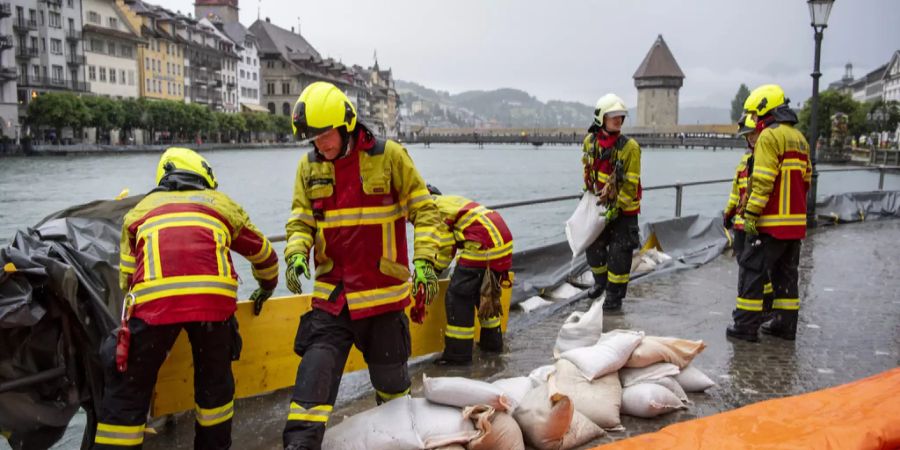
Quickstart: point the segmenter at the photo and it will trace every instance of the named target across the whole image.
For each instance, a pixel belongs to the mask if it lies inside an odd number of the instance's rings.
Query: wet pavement
[[[586,447],[660,429],[672,423],[721,412],[759,401],[818,390],[872,375],[900,365],[900,271],[896,268],[900,255],[900,221],[883,221],[820,229],[804,242],[801,259],[801,309],[797,340],[790,342],[762,335],[760,344],[726,341],[724,331],[729,322],[736,290],[737,268],[733,258],[723,255],[701,268],[638,280],[630,286],[623,313],[604,317],[604,331],[619,328],[642,330],[649,334],[704,340],[709,346],[693,363],[718,383],[704,394],[688,394],[693,403],[688,409],[648,420],[623,416],[625,431],[612,433]],[[476,350],[477,363],[469,368],[437,368],[427,362],[413,367],[413,396],[421,396],[421,373],[431,376],[463,376],[488,380],[529,374],[532,369],[553,362],[552,351],[558,329],[571,311],[588,309],[587,300],[574,302],[549,314],[537,312],[526,318],[521,315],[512,319],[513,330],[507,340],[508,352],[501,356],[480,356]],[[237,401],[233,433],[234,449],[281,449],[281,433],[291,392],[284,390],[268,395]],[[375,405],[364,371],[346,378],[332,423]],[[145,449],[192,448],[193,416],[185,413],[145,441]]]

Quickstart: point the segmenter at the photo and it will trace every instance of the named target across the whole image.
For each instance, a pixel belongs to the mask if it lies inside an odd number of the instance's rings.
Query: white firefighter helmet
[[[596,104],[594,115],[594,123],[598,126],[603,126],[604,118],[606,116],[612,117],[623,116],[627,116],[627,108],[623,100],[618,96],[612,93],[609,93],[599,98]]]

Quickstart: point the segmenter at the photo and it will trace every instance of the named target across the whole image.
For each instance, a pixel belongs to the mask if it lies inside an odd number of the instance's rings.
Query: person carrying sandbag
[[[508,287],[510,282],[508,273],[512,264],[513,239],[510,230],[499,214],[467,198],[453,195],[443,195],[435,186],[427,185],[440,211],[442,223],[438,229],[440,248],[437,258],[436,269],[442,271],[449,266],[454,257],[458,255],[457,265],[453,273],[445,300],[447,323],[444,353],[435,363],[441,365],[466,365],[471,363],[473,354],[474,326],[474,313],[477,308],[481,329],[479,345],[482,351],[498,353],[503,351],[501,324],[502,309],[500,302],[501,286]]]

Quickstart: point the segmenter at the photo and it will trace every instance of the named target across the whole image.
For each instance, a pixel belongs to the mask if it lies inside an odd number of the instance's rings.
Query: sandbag
[[[674,378],[686,392],[702,392],[715,385],[715,382],[698,369],[689,364],[677,375]]]
[[[525,448],[522,432],[517,423],[509,414],[497,411],[492,407],[485,405],[478,405],[465,408],[462,415],[473,422],[479,434],[466,445],[466,450],[490,450],[497,449],[524,450]]]
[[[434,403],[451,406],[462,407],[477,405],[488,405],[500,411],[507,411],[515,408],[515,404],[501,388],[486,382],[459,377],[442,377],[430,378],[423,373],[424,397]]]
[[[640,343],[643,336],[642,332],[623,330],[615,330],[601,336],[598,342],[592,346],[573,349],[560,354],[560,359],[566,359],[575,364],[587,379],[592,380],[620,369],[627,361],[633,351]]]
[[[665,377],[652,381],[652,383],[658,384],[670,390],[681,401],[686,404],[690,403],[689,399],[686,393],[682,387],[673,377],[669,376],[670,377]]]
[[[492,384],[502,390],[507,396],[511,400],[517,404],[520,404],[525,395],[537,385],[531,378],[524,376],[521,377],[515,377],[496,380],[490,384]]]
[[[645,367],[658,362],[665,362],[674,364],[680,368],[687,366],[706,346],[701,340],[691,340],[668,337],[645,336],[641,343],[634,351],[625,366],[633,368]]]
[[[562,326],[559,331],[554,349],[554,357],[558,358],[561,353],[577,348],[590,346],[596,344],[601,336],[603,325],[603,312],[602,307],[603,303],[599,301],[595,301],[586,313],[578,311],[571,313]]]
[[[627,387],[623,389],[622,410],[623,413],[633,416],[645,418],[650,418],[679,409],[684,407],[684,403],[675,396],[670,390],[658,384],[652,383],[641,383],[633,386]]]
[[[347,418],[341,423],[326,430],[323,442],[323,450],[413,450],[430,449],[455,443],[466,443],[479,434],[472,423],[464,418],[458,408],[433,404],[424,399],[405,396],[393,400],[371,409]]]
[[[550,376],[554,373],[556,369],[554,365],[545,365],[532,370],[528,376],[532,381],[534,386],[536,387],[543,383],[547,382]]]
[[[566,221],[565,232],[574,258],[582,254],[590,244],[594,242],[604,229],[606,224],[605,214],[606,208],[598,205],[598,197],[589,192],[585,192],[571,217]]]
[[[592,422],[605,429],[612,429],[620,426],[620,412],[622,397],[622,388],[617,373],[610,373],[592,381],[585,379],[576,366],[567,360],[558,360],[556,364],[556,372],[554,376],[559,391],[572,399],[576,411],[584,415]]]
[[[573,413],[572,421],[569,428],[563,437],[558,450],[568,450],[580,446],[605,435],[605,431],[581,413],[576,410]]]
[[[677,375],[681,370],[675,365],[668,363],[658,363],[642,368],[624,368],[619,371],[619,375],[623,387],[628,387],[642,382],[653,381],[664,377]]]
[[[557,392],[549,387],[553,382],[548,382],[537,386],[528,393],[515,411],[513,417],[519,425],[528,444],[538,450],[558,450],[562,444],[563,439],[571,424],[574,413],[574,407],[569,397]]]

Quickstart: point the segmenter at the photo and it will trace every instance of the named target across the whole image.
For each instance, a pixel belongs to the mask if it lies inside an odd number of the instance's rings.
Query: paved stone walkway
[[[624,432],[612,433],[591,445],[653,431],[672,423],[708,415],[768,399],[803,393],[841,384],[900,366],[900,269],[900,221],[883,221],[820,229],[805,241],[802,252],[800,288],[802,305],[797,341],[789,342],[763,335],[760,344],[726,341],[724,331],[730,319],[736,291],[737,265],[727,254],[700,268],[650,279],[631,285],[622,315],[606,316],[603,329],[629,328],[652,334],[704,340],[709,346],[694,363],[719,384],[703,394],[689,394],[693,403],[689,409],[649,420],[623,416]],[[489,380],[526,374],[532,369],[552,362],[552,349],[558,329],[570,311],[588,309],[584,301],[566,307],[533,325],[525,327],[508,338],[508,353],[500,357],[480,358],[472,368],[445,370],[425,364],[414,370],[413,395],[421,396],[421,374],[465,376]],[[275,394],[237,402],[233,435],[235,448],[250,449],[280,448],[281,433],[289,392],[282,391]],[[146,440],[145,449],[192,448],[193,419],[187,414],[156,437]],[[337,419],[374,406],[373,396],[369,395],[339,405],[332,417]]]

